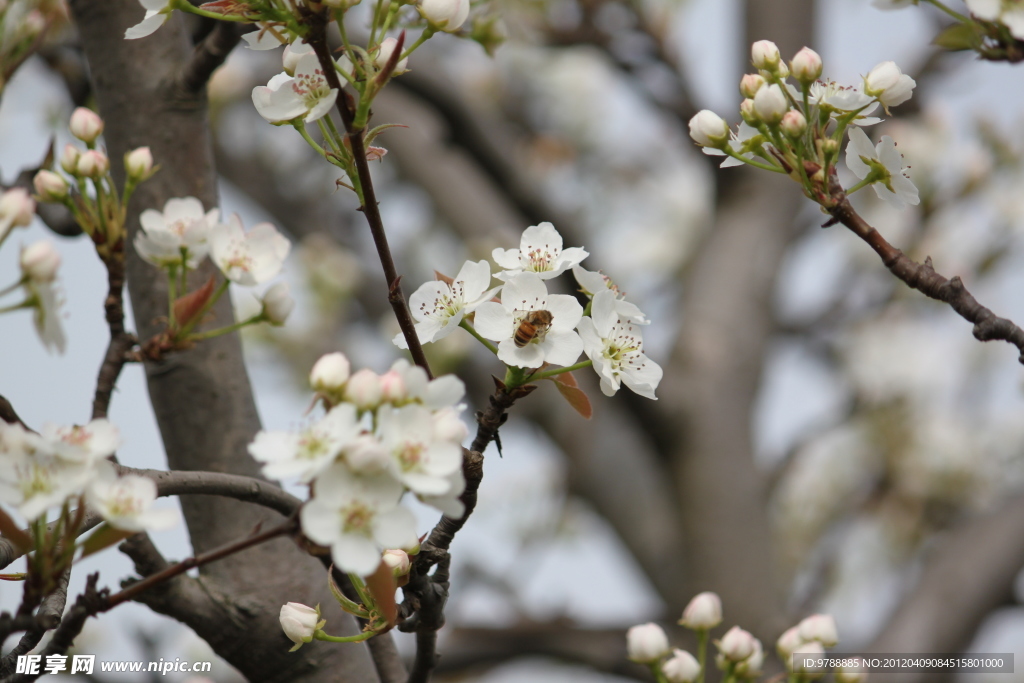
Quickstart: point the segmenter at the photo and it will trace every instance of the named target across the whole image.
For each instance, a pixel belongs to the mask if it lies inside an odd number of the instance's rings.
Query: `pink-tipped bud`
[[[838,642],[837,627],[834,619],[831,615],[825,614],[817,614],[808,617],[801,621],[798,627],[800,637],[805,641],[816,641],[820,643],[825,647],[834,647]]]
[[[89,109],[84,107],[79,107],[73,113],[70,120],[70,131],[77,138],[88,144],[92,144],[100,135],[103,131],[104,127],[104,122],[96,113]]]
[[[33,281],[42,283],[51,282],[55,279],[61,260],[60,255],[49,241],[40,241],[32,244],[21,251],[20,260],[20,266],[23,274]]]
[[[322,356],[314,365],[310,374],[310,383],[315,392],[339,392],[343,390],[350,377],[350,364],[346,356],[338,351]]]
[[[661,670],[668,683],[691,683],[696,680],[699,676],[701,669],[700,665],[696,658],[688,652],[680,649],[673,650],[673,656],[662,664]]]
[[[394,577],[399,578],[408,574],[411,569],[411,561],[407,552],[401,549],[389,549],[384,551],[382,556],[382,560],[392,571]]]
[[[755,645],[756,639],[748,632],[735,625],[728,631],[717,644],[720,652],[724,657],[733,662],[739,662],[748,658],[755,650]]]
[[[741,78],[740,89],[741,94],[746,98],[753,98],[757,92],[767,81],[759,74],[746,74]]]
[[[354,404],[361,411],[370,411],[375,409],[381,404],[382,392],[380,377],[368,369],[364,369],[353,374],[346,385],[344,395],[346,400]]]
[[[635,662],[645,664],[657,662],[669,654],[671,650],[666,633],[661,627],[653,623],[649,623],[631,627],[627,632],[627,650],[629,659]]]
[[[777,651],[780,657],[784,662],[788,662],[791,656],[805,641],[800,635],[798,626],[794,626],[784,632],[777,641],[776,646]]]
[[[719,596],[712,592],[703,592],[693,597],[684,610],[679,624],[694,630],[707,630],[718,626],[722,620],[722,605]]]
[[[751,51],[751,58],[753,66],[758,69],[769,71],[774,71],[780,66],[781,56],[779,49],[776,44],[771,41],[765,40],[761,40],[753,43]]]
[[[796,54],[790,64],[793,77],[803,84],[808,85],[818,79],[822,72],[823,66],[821,57],[814,51],[807,47],[804,47]]]
[[[1,237],[7,228],[17,226],[28,226],[32,221],[36,208],[36,203],[24,188],[13,188],[0,194],[0,235]]]
[[[141,147],[127,153],[125,157],[125,168],[127,176],[134,182],[141,182],[151,177],[153,166],[153,157],[149,147]]]
[[[402,374],[394,370],[390,371],[380,376],[381,397],[383,402],[391,403],[395,405],[404,405],[408,400],[409,394],[405,379]]]
[[[780,127],[784,134],[792,139],[796,139],[802,136],[807,128],[807,122],[803,114],[796,110],[789,110],[783,117]]]
[[[776,125],[780,123],[784,115],[789,109],[789,103],[780,86],[775,83],[761,88],[753,99],[753,108],[760,120],[769,125]]]
[[[67,183],[60,175],[48,170],[40,170],[33,179],[33,185],[40,200],[45,201],[60,201],[67,197],[69,191],[69,187]]]
[[[105,154],[98,150],[87,150],[79,156],[76,168],[76,175],[91,178],[98,178],[106,174],[109,169],[109,160]]]
[[[60,161],[61,168],[66,172],[73,175],[76,173],[78,160],[82,152],[72,144],[66,144],[61,154]]]
[[[728,124],[720,116],[709,110],[701,110],[689,120],[689,129],[691,138],[699,145],[706,147],[720,148],[727,144],[730,136]]]

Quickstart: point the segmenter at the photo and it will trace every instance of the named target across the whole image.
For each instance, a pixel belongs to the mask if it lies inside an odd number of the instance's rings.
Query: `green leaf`
[[[932,41],[934,45],[950,51],[959,51],[976,49],[982,45],[983,36],[976,24],[972,23],[956,23],[941,31]]]
[[[123,530],[112,526],[107,523],[103,523],[85,540],[81,546],[83,552],[78,559],[81,559],[93,554],[118,543],[140,532]]]
[[[333,578],[334,567],[333,564],[328,572],[329,588],[334,597],[344,611],[354,615],[365,619],[369,617],[369,613],[360,605],[345,596]]]

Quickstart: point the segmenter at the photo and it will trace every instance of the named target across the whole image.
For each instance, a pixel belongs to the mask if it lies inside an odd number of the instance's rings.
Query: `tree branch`
[[[0,660],[0,679],[14,673],[18,657],[26,654],[38,645],[46,631],[57,627],[61,622],[61,618],[66,604],[68,583],[70,578],[71,569],[69,566],[62,574],[55,589],[45,597],[36,613],[36,626],[28,630],[15,647]]]
[[[981,304],[969,293],[958,275],[949,280],[934,270],[929,256],[923,264],[910,259],[900,250],[893,246],[874,228],[867,223],[853,208],[845,196],[830,212],[833,218],[826,224],[842,223],[875,250],[884,264],[898,279],[929,297],[946,303],[964,319],[974,324],[973,336],[980,341],[1001,340],[1014,344],[1020,352],[1019,361],[1024,365],[1024,331],[1010,320],[996,316],[991,310]]]
[[[236,500],[253,503],[278,512],[284,516],[290,516],[301,504],[300,500],[270,482],[253,477],[219,472],[197,471],[164,471],[148,469],[139,469],[118,465],[118,471],[120,475],[131,474],[152,478],[156,483],[159,496],[204,495],[229,497]]]
[[[176,85],[186,93],[194,95],[202,92],[214,71],[223,64],[232,50],[240,40],[240,25],[232,22],[216,21],[213,29],[200,43],[196,45],[189,61],[183,64],[175,79]]]

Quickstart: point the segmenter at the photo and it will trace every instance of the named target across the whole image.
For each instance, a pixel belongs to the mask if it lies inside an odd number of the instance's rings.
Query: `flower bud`
[[[767,40],[761,40],[756,42],[752,46],[751,53],[752,63],[755,68],[770,71],[774,71],[779,67],[781,59],[781,55],[779,50],[775,43]]]
[[[71,144],[66,144],[61,154],[60,163],[62,169],[66,172],[73,175],[76,173],[78,159],[81,153],[80,150]]]
[[[864,683],[868,678],[867,672],[850,670],[851,669],[836,668],[834,674],[835,683]]]
[[[391,57],[397,45],[397,39],[393,37],[388,37],[382,41],[376,54],[373,59],[375,66],[379,69],[383,69]],[[408,61],[408,57],[397,62],[392,75],[398,75],[405,72]]]
[[[667,636],[661,627],[653,623],[632,626],[627,632],[627,650],[629,659],[638,663],[645,664],[657,662],[671,652]]]
[[[395,405],[402,405],[408,402],[409,397],[408,393],[408,389],[403,375],[394,370],[390,371],[380,376],[381,397],[384,402],[391,403]]]
[[[805,46],[796,54],[790,64],[794,78],[801,83],[805,85],[812,83],[818,79],[822,72],[823,66],[821,58],[816,52]]]
[[[741,78],[740,89],[740,93],[746,98],[753,98],[758,90],[767,82],[760,74],[746,74]]]
[[[290,602],[281,607],[279,618],[281,626],[286,636],[296,644],[293,651],[303,644],[312,641],[317,630],[322,627],[319,608],[312,608],[300,603]]]
[[[59,175],[49,170],[40,170],[33,179],[33,185],[40,200],[45,201],[60,201],[67,197],[69,189],[68,183]]]
[[[419,10],[422,16],[432,25],[449,32],[457,30],[465,21],[468,16],[470,8],[469,0],[421,0]]]
[[[793,652],[797,650],[806,641],[799,635],[799,626],[794,626],[783,633],[777,641],[776,647],[780,657],[788,666],[788,662]]]
[[[382,557],[382,561],[391,568],[394,577],[399,578],[408,574],[411,569],[411,561],[407,552],[400,549],[389,549],[384,551]]]
[[[755,638],[754,641],[754,650],[749,656],[734,666],[734,673],[741,678],[747,678],[752,679],[759,676],[764,662],[764,652],[761,642]]]
[[[756,639],[748,632],[735,625],[717,643],[718,648],[722,655],[732,662],[739,662],[747,658],[754,653]]]
[[[380,405],[382,396],[380,377],[368,369],[364,369],[353,374],[346,384],[344,395],[346,400],[354,404],[362,411],[372,411]]]
[[[339,352],[335,352],[323,355],[314,365],[310,374],[310,383],[315,392],[334,393],[342,391],[350,376],[350,364],[345,355]]]
[[[798,624],[799,634],[804,641],[816,641],[820,643],[825,647],[834,647],[838,642],[837,630],[835,622],[831,615],[823,614],[818,614],[807,617]]]
[[[744,122],[753,127],[757,127],[761,122],[753,106],[753,99],[747,99],[742,100],[740,107],[741,118],[743,118]]]
[[[783,117],[780,127],[784,134],[793,139],[798,139],[803,135],[807,128],[807,122],[803,114],[796,110],[789,110]]]
[[[311,48],[307,43],[299,42],[289,44],[285,46],[282,57],[283,69],[286,74],[293,76],[299,61]]]
[[[152,154],[149,147],[140,147],[125,154],[125,168],[128,178],[134,182],[138,183],[148,179],[152,175],[153,161]]]
[[[24,188],[13,188],[0,194],[0,238],[7,228],[17,226],[29,226],[34,216],[36,208],[36,203]]]
[[[679,624],[694,630],[707,630],[718,626],[722,620],[722,605],[719,596],[713,592],[702,592],[691,599],[682,614]]]
[[[816,674],[815,678],[819,676],[823,673],[823,667],[816,661],[824,655],[824,649],[821,643],[813,641],[800,645],[792,655],[790,661],[786,662],[787,667],[796,672],[802,673],[806,676]]]
[[[283,325],[295,306],[295,302],[290,295],[289,287],[286,282],[279,282],[266,291],[262,299],[263,309],[263,315],[270,324],[277,326]]]
[[[700,673],[701,667],[695,657],[688,652],[680,649],[674,649],[673,656],[662,664],[661,669],[664,676],[668,683],[691,683],[697,679]]]
[[[357,473],[370,474],[380,473],[388,469],[390,462],[390,455],[380,441],[370,434],[359,434],[343,451],[345,461],[350,469]]]
[[[103,132],[104,126],[104,122],[96,113],[89,109],[84,107],[78,107],[73,113],[70,120],[70,131],[77,138],[88,144],[92,144],[99,136]]]
[[[104,153],[98,150],[87,150],[79,156],[76,167],[76,174],[83,177],[94,178],[98,178],[106,174],[109,169],[109,160]]]
[[[61,261],[60,255],[49,241],[44,240],[32,244],[21,251],[20,258],[20,266],[23,274],[33,281],[41,283],[50,282],[54,280]]]
[[[723,119],[713,112],[705,109],[700,111],[689,120],[690,137],[699,145],[705,147],[721,148],[727,144],[730,136],[728,124]]]
[[[789,108],[789,104],[785,95],[779,85],[774,84],[761,87],[753,99],[753,108],[760,120],[769,125],[778,125]]]

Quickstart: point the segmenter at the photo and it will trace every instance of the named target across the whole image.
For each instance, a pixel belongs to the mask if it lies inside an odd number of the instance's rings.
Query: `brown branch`
[[[338,91],[337,108],[344,126],[362,191],[362,205],[360,209],[366,217],[385,276],[388,289],[388,300],[392,307],[414,362],[425,370],[429,378],[433,376],[417,334],[407,302],[401,287],[401,278],[397,271],[379,210],[371,177],[363,138],[364,130],[355,128],[352,98],[344,90],[335,69],[327,42],[327,10],[306,15],[312,29],[305,40],[316,52],[329,87]],[[400,39],[394,51],[394,61],[400,55],[403,41]],[[393,68],[388,63],[384,68]]]
[[[929,297],[946,303],[964,319],[974,324],[973,336],[980,341],[1003,340],[1015,345],[1020,352],[1019,361],[1024,365],[1024,331],[1010,320],[996,316],[991,310],[981,304],[968,292],[959,276],[948,279],[934,270],[930,257],[922,264],[913,260],[891,244],[874,228],[867,223],[853,208],[848,199],[844,197],[830,212],[833,218],[826,225],[838,222],[843,224],[875,250],[885,265],[898,279]]]
[[[231,22],[218,21],[211,32],[196,46],[188,62],[184,63],[176,78],[176,85],[188,94],[195,94],[203,91],[212,73],[223,64],[232,50],[240,40],[239,26]]]
[[[464,450],[463,474],[467,485],[460,497],[464,507],[464,514],[456,520],[444,515],[433,528],[414,560],[408,584],[404,588],[403,614],[411,614],[398,628],[405,632],[415,632],[417,648],[414,662],[407,683],[426,683],[437,663],[436,644],[437,631],[444,625],[444,608],[447,600],[450,557],[448,550],[455,535],[463,527],[475,508],[478,490],[483,474],[483,453],[491,442],[498,440],[498,430],[505,420],[508,411],[516,401],[532,392],[537,387],[528,385],[509,390],[496,379],[497,389],[490,399],[488,408],[477,415],[478,429],[470,450]],[[433,576],[428,573],[436,565]]]
[[[125,281],[125,269],[124,254],[125,240],[122,236],[115,244],[110,245],[110,252],[103,259],[108,275],[108,292],[104,303],[105,317],[110,333],[110,340],[99,371],[93,400],[92,419],[107,418],[110,401],[118,378],[125,363],[128,359],[128,353],[135,345],[137,341],[134,335],[126,332],[124,324],[123,294]]]
[[[157,483],[158,496],[204,495],[221,496],[252,503],[274,510],[285,516],[290,516],[301,504],[300,500],[270,482],[252,477],[219,472],[197,471],[165,471],[118,466],[119,475],[132,474],[149,477]]]
[[[68,567],[61,575],[55,588],[42,602],[36,614],[36,626],[28,630],[15,647],[0,660],[0,678],[10,676],[15,670],[18,657],[26,654],[38,645],[46,631],[59,626],[66,602],[68,584],[72,568]]]
[[[22,421],[7,398],[1,395],[0,396],[0,419],[9,424],[17,424],[28,430],[30,428]]]

